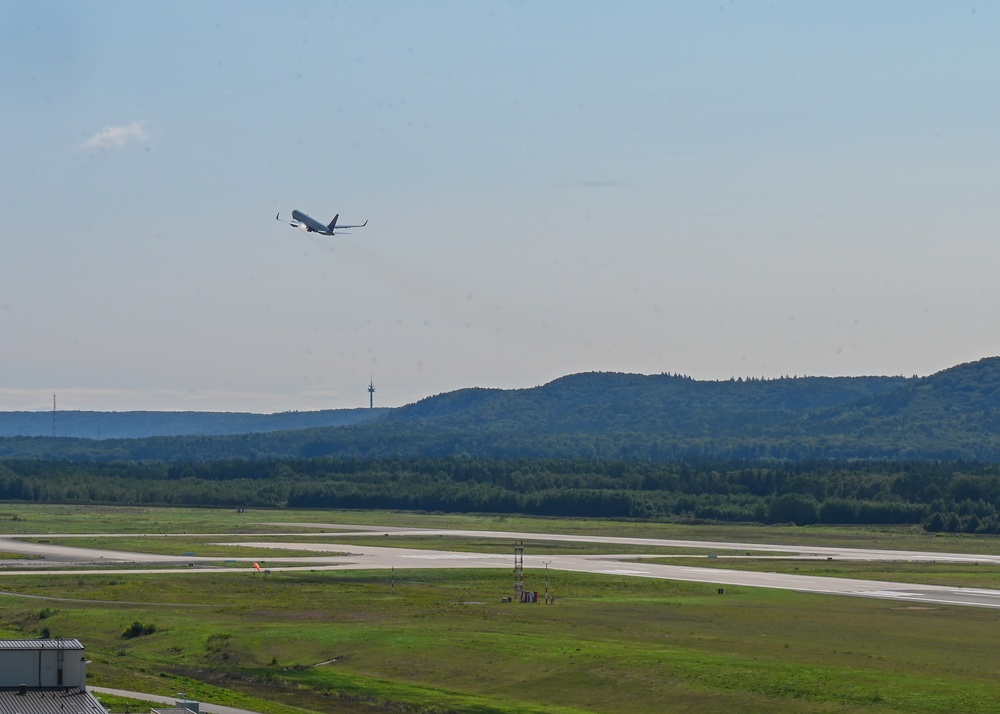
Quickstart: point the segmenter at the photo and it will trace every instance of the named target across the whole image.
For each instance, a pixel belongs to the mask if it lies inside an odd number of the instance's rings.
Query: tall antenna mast
[[[56,438],[56,396],[57,395],[53,394],[53,401],[52,424],[52,436]]]
[[[375,390],[373,383],[373,378],[368,386],[368,390],[370,397],[370,409],[373,408],[373,397]]]

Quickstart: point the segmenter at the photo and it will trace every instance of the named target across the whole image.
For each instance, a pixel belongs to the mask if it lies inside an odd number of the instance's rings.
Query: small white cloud
[[[148,137],[140,122],[134,121],[132,123],[122,126],[110,126],[103,129],[82,144],[82,148],[89,150],[106,150],[121,147],[131,141],[144,139]]]

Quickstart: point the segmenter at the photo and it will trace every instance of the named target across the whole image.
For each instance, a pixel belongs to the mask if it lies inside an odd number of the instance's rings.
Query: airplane
[[[353,225],[337,225],[339,214],[335,215],[331,222],[327,225],[298,210],[292,210],[292,221],[286,221],[280,218],[280,211],[276,216],[276,220],[288,223],[290,226],[299,228],[309,232],[314,232],[323,235],[331,236],[336,235],[336,231],[349,228],[353,228],[366,227],[368,219],[363,224]]]

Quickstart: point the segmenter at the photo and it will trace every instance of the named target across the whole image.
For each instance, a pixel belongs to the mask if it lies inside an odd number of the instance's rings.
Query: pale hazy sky
[[[1000,3],[843,1],[589,2],[16,2],[0,0],[0,236],[0,410],[60,409],[281,411],[368,406],[368,379],[375,379],[377,406],[395,406],[462,387],[529,387],[580,371],[673,372],[710,380],[734,376],[926,374],[1000,352]],[[344,238],[310,236],[273,220],[296,208],[325,221],[371,222]]]

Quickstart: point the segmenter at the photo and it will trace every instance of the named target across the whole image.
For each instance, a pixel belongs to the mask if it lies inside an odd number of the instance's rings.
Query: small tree
[[[947,517],[946,522],[946,530],[955,533],[960,532],[961,528],[961,522],[957,514],[953,512],[950,512]]]
[[[927,519],[923,526],[926,531],[936,533],[944,531],[946,527],[946,525],[944,517],[940,511],[936,511]]]

